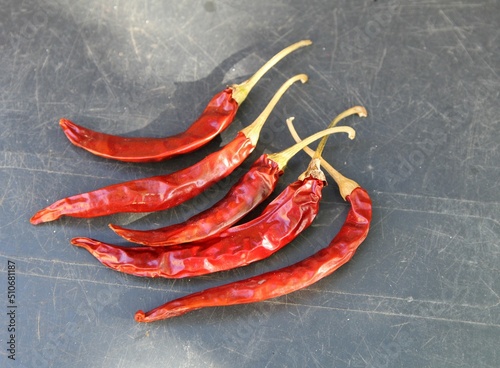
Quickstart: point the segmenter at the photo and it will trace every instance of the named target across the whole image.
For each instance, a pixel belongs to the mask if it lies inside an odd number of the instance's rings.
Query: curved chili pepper
[[[252,303],[282,296],[309,286],[332,273],[351,259],[359,246],[368,235],[372,214],[371,200],[367,192],[352,180],[345,177],[327,163],[326,169],[336,182],[342,195],[352,205],[341,229],[328,246],[309,257],[292,265],[273,271],[243,280],[219,286],[195,293],[173,300],[146,313],[141,310],[136,312],[135,317],[136,322],[150,322],[179,316],[192,311],[207,307],[223,306]],[[290,118],[287,123],[290,130],[296,141],[301,141],[293,127]],[[319,146],[315,153],[309,149],[304,150],[315,160],[319,159],[317,152],[323,148]],[[362,109],[360,116],[366,116],[366,110]],[[321,158],[322,164],[327,162]]]
[[[210,208],[192,217],[184,222],[152,230],[134,230],[111,224],[110,228],[120,236],[132,242],[149,246],[163,246],[193,242],[203,240],[214,236],[233,225],[270,195],[274,190],[278,180],[292,155],[288,155],[285,160],[279,156],[283,155],[278,153],[270,156],[264,154],[258,158],[249,170],[228,192],[224,197]],[[356,106],[343,112],[332,121],[330,127],[334,126],[341,120],[350,115],[355,114],[366,117],[366,110],[360,106]],[[327,140],[323,139],[318,147],[322,151]]]
[[[230,227],[238,221],[246,214],[267,198],[274,190],[283,172],[283,168],[263,153],[253,164],[248,171],[228,192],[223,198],[211,207],[193,216],[184,222],[152,230],[134,230],[112,224],[108,225],[115,233],[127,240],[136,243],[151,246],[166,246],[203,240],[215,235]]]
[[[195,293],[173,300],[146,313],[141,310],[136,312],[135,317],[136,322],[152,322],[177,316],[199,309],[207,307],[225,306],[257,302],[285,295],[308,286],[331,274],[341,266],[349,261],[368,234],[372,214],[370,197],[364,189],[357,187],[345,198],[352,206],[341,229],[328,246],[307,258],[290,266],[239,281],[219,286]]]
[[[244,224],[227,229],[214,238],[181,246],[161,247],[122,247],[101,242],[87,238],[73,238],[71,244],[85,248],[103,264],[118,271],[139,276],[177,278],[197,276],[238,267],[266,258],[287,244],[312,223],[318,211],[321,192],[325,182],[325,178],[319,167],[319,159],[313,159],[306,173],[306,178],[293,183],[265,208],[262,214],[255,219]],[[324,130],[321,134],[331,133],[342,129],[350,133],[350,137],[354,139],[354,129],[346,127]],[[294,152],[321,135],[317,134],[292,147]]]
[[[72,244],[86,249],[104,265],[117,271],[137,276],[175,278],[193,277],[243,266],[261,259],[265,258],[287,244],[293,239],[304,229],[310,225],[318,212],[322,189],[324,185],[323,181],[313,178],[309,178],[303,181],[298,181],[287,187],[266,209],[267,213],[250,222],[230,228],[215,238],[187,245],[176,245],[168,247],[148,247],[144,246],[128,247],[123,247],[105,243],[90,238],[75,238],[71,240]]]
[[[216,182],[227,176],[243,162],[255,148],[262,127],[270,113],[281,97],[292,84],[299,80],[304,84],[307,80],[307,76],[302,74],[294,77],[285,82],[256,120],[238,133],[235,139],[218,151],[211,154],[192,166],[169,174],[134,180],[105,187],[94,191],[76,195],[62,199],[39,211],[31,218],[30,223],[36,224],[55,220],[64,215],[74,217],[89,218],[123,212],[149,212],[163,210],[176,206],[196,196]]]
[[[233,120],[238,108],[245,99],[253,87],[264,74],[288,54],[302,47],[313,44],[308,40],[303,40],[288,47],[277,54],[258,70],[253,76],[243,83],[230,86],[212,98],[201,115],[186,131],[169,137],[161,138],[126,137],[111,135],[94,131],[76,124],[64,118],[60,120],[60,125],[67,137],[73,144],[101,157],[129,162],[151,162],[164,160],[182,154],[190,152],[203,146],[228,127]]]

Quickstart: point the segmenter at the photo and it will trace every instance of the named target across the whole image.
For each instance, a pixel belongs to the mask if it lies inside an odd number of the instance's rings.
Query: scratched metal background
[[[0,171],[1,305],[6,306],[7,260],[15,261],[17,276],[17,361],[6,359],[7,313],[0,312],[1,367],[500,367],[499,182],[500,1],[492,0],[452,1],[206,1],[136,1],[0,0]],[[305,136],[325,126],[335,114],[355,104],[363,104],[371,114],[366,119],[350,118],[345,122],[357,128],[358,136],[353,142],[340,135],[331,140],[326,157],[343,172],[366,187],[373,197],[374,217],[371,233],[352,261],[330,277],[305,290],[260,304],[200,310],[179,318],[152,324],[136,324],[132,318],[136,309],[149,309],[181,295],[293,263],[325,245],[339,228],[347,211],[333,184],[325,189],[321,212],[314,225],[274,257],[246,268],[195,279],[151,280],[118,274],[103,267],[85,251],[68,245],[71,236],[88,236],[123,244],[106,226],[110,221],[144,229],[176,222],[214,203],[262,151],[277,151],[293,143],[283,124],[285,117],[295,115],[298,131]],[[156,164],[125,164],[97,158],[69,144],[56,123],[63,116],[89,127],[116,134],[165,135],[180,131],[198,115],[210,97],[229,83],[242,81],[278,50],[303,38],[311,38],[315,44],[286,58],[259,83],[239,112],[233,131],[252,121],[285,79],[302,71],[310,76],[309,84],[292,86],[269,119],[256,152],[235,174],[200,197],[173,210],[147,215],[123,215],[94,219],[64,219],[41,226],[31,226],[27,220],[36,211],[62,197],[122,181],[173,171],[193,163],[232,137],[232,130],[191,156]],[[298,176],[309,160],[302,153],[291,162],[278,190]]]

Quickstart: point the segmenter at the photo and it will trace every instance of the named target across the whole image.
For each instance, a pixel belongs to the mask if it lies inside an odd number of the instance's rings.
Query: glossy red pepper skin
[[[371,200],[367,192],[358,186],[347,198],[352,205],[342,228],[329,245],[306,259],[287,267],[243,280],[212,288],[176,299],[145,313],[140,310],[134,315],[137,322],[150,322],[182,315],[188,312],[207,307],[224,306],[257,302],[281,296],[306,287],[329,275],[341,266],[349,261],[368,234],[372,212]]]
[[[87,218],[108,215],[123,212],[149,212],[163,210],[176,206],[196,196],[216,182],[227,176],[243,162],[253,150],[255,146],[250,139],[240,132],[235,139],[218,151],[211,154],[192,166],[169,174],[134,180],[109,186],[93,191],[76,195],[62,199],[39,211],[29,221],[34,224],[55,220],[64,215],[74,217]]]
[[[223,131],[231,124],[238,109],[238,104],[232,97],[233,88],[227,88],[212,98],[203,112],[195,122],[184,132],[168,137],[160,138],[128,137],[116,136],[94,131],[76,124],[66,119],[60,119],[60,125],[68,139],[75,145],[101,157],[128,162],[155,162],[171,158],[178,155],[193,151],[206,144]]]
[[[299,180],[291,184],[274,200],[270,203],[259,217],[244,224],[227,229],[216,237],[203,242],[196,242],[189,245],[165,247],[122,247],[104,243],[89,238],[76,238],[71,241],[73,245],[84,247],[102,263],[107,266],[118,271],[138,276],[176,278],[191,277],[240,267],[265,258],[277,251],[294,239],[297,235],[311,224],[318,212],[322,189],[324,185],[323,181],[309,177],[303,180]]]
[[[195,215],[184,222],[152,230],[133,230],[110,224],[111,229],[128,241],[149,246],[166,246],[193,242],[207,239],[213,237],[232,226],[263,201],[273,192],[279,179],[283,172],[278,164],[263,154],[253,163],[249,170],[228,192],[225,196],[210,208]]]

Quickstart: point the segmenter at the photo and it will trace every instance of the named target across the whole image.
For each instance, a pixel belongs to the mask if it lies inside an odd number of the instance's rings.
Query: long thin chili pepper
[[[274,155],[274,160],[265,154],[258,158],[249,170],[228,192],[223,198],[211,207],[183,222],[153,230],[134,230],[111,224],[110,228],[120,236],[132,242],[149,246],[163,246],[193,242],[213,237],[233,225],[265,199],[273,192],[289,158],[283,161],[278,153]],[[350,115],[357,114],[361,116],[366,116],[366,110],[360,106],[356,106],[343,112],[331,122],[330,127],[334,127],[339,121]],[[318,149],[323,150],[326,140],[322,139]]]
[[[287,47],[273,57],[256,72],[251,78],[240,84],[233,85],[214,96],[198,119],[184,132],[166,138],[126,137],[111,135],[94,131],[76,124],[64,118],[60,120],[60,125],[68,138],[73,144],[101,157],[129,162],[150,162],[159,161],[190,152],[206,144],[230,125],[233,120],[238,108],[245,99],[253,87],[265,73],[286,56],[297,49],[313,44],[310,40],[303,40]]]
[[[122,212],[149,212],[163,210],[173,207],[196,196],[216,182],[227,176],[243,162],[254,149],[257,143],[262,126],[281,97],[292,84],[298,81],[304,83],[308,80],[306,75],[300,74],[290,79],[283,84],[257,119],[250,125],[243,129],[236,135],[235,139],[218,151],[211,154],[192,166],[169,174],[134,180],[109,186],[96,190],[62,199],[39,211],[31,218],[30,223],[36,224],[55,220],[64,215],[74,217],[81,217],[85,218],[101,216]]]
[[[243,280],[226,284],[195,293],[173,300],[146,313],[141,310],[136,312],[135,317],[136,322],[152,322],[182,315],[191,311],[207,307],[225,306],[252,303],[282,296],[309,286],[332,273],[351,259],[368,234],[372,215],[371,200],[367,192],[351,179],[347,179],[330,166],[332,174],[345,198],[352,205],[341,229],[328,246],[309,257],[292,265]]]
[[[371,201],[367,192],[360,187],[356,187],[346,198],[352,206],[341,229],[328,246],[311,256],[290,266],[239,281],[211,288],[170,301],[146,313],[141,310],[136,312],[135,317],[136,322],[152,322],[177,316],[199,309],[207,307],[225,306],[257,302],[285,295],[304,288],[331,274],[337,269],[349,261],[368,234],[371,217]]]
[[[103,264],[118,271],[139,276],[176,278],[197,276],[238,267],[266,258],[290,242],[303,230],[310,225],[318,212],[322,189],[325,183],[325,178],[319,167],[319,160],[313,159],[310,165],[305,179],[294,182],[266,207],[260,216],[249,222],[229,228],[214,238],[185,245],[176,245],[168,247],[123,247],[104,243],[88,238],[73,238],[71,243],[86,249]],[[289,156],[321,135],[317,134],[286,151]],[[355,131],[349,127],[339,127],[324,131],[320,134],[342,131],[348,132],[350,137],[354,138]]]
[[[224,197],[211,207],[195,215],[183,222],[152,230],[135,230],[112,224],[109,225],[112,230],[120,236],[129,241],[140,244],[151,246],[164,246],[199,241],[214,236],[233,225],[265,199],[273,192],[283,172],[283,168],[263,153],[253,164],[250,168],[227,193]]]

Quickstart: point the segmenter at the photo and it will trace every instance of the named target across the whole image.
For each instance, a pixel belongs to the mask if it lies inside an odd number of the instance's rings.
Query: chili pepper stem
[[[321,169],[321,161],[322,157],[321,155],[328,139],[329,135],[325,135],[320,141],[316,150],[311,156],[312,160],[309,165],[307,170],[298,177],[302,180],[307,177],[312,177],[326,181],[324,174]],[[346,117],[354,114],[358,114],[360,116],[365,117],[367,116],[367,112],[365,108],[361,106],[355,106],[338,115],[329,125],[328,128],[332,128],[336,126],[338,122]],[[293,127],[292,120],[295,118],[291,118],[287,121],[287,125]],[[342,179],[336,174],[337,179],[342,181]],[[350,138],[353,139],[354,137]]]
[[[272,98],[268,104],[258,117],[256,118],[254,122],[240,131],[242,133],[248,138],[250,139],[253,145],[256,145],[259,138],[259,135],[262,128],[268,117],[280,99],[290,86],[296,82],[300,80],[302,83],[306,83],[308,79],[307,75],[303,74],[300,74],[293,77],[288,80],[283,84]]]
[[[345,201],[347,196],[351,194],[353,190],[361,186],[353,180],[348,178],[344,176],[330,165],[328,162],[321,157],[319,158],[314,158],[316,152],[307,147],[304,147],[304,151],[313,158],[310,165],[311,170],[315,170],[319,160],[324,169],[325,169],[334,180],[339,187],[339,190],[342,197]],[[294,118],[290,118],[286,120],[289,131],[296,142],[303,142],[297,133],[294,127],[292,122]],[[303,178],[304,174],[298,178]],[[309,168],[305,171],[308,172]]]
[[[278,164],[280,168],[284,168],[291,157],[292,157],[301,150],[302,150],[309,144],[319,139],[331,134],[340,133],[347,133],[350,140],[355,138],[355,131],[353,128],[346,126],[341,127],[332,127],[316,133],[306,138],[302,141],[298,142],[294,145],[280,152],[268,155],[268,158],[272,160]],[[292,120],[295,118],[288,118]]]
[[[321,169],[321,160],[318,158],[313,157],[308,166],[306,170],[300,175],[298,179],[301,180],[305,180],[305,178],[310,177],[323,180],[325,183],[326,181],[326,177],[324,173]]]
[[[329,128],[336,126],[338,122],[351,115],[356,114],[361,117],[367,117],[367,112],[365,108],[361,106],[355,106],[341,113],[332,121],[328,127]],[[325,136],[319,143],[316,152],[315,157],[320,158],[325,146],[329,136]]]
[[[247,80],[239,84],[235,84],[230,87],[233,89],[232,98],[240,105],[244,101],[251,90],[264,74],[268,71],[281,60],[286,56],[299,48],[311,45],[313,41],[307,40],[303,40],[289,46],[278,53],[274,56],[268,61],[252,76]]]

